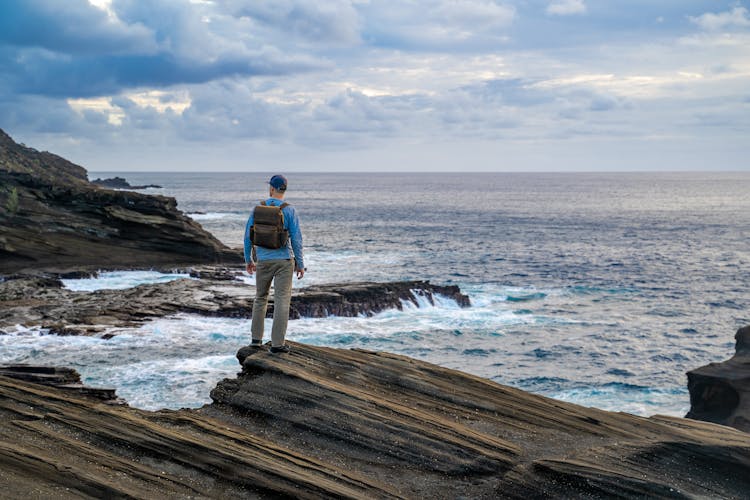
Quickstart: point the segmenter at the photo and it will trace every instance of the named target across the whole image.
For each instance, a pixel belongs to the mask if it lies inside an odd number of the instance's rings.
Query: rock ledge
[[[14,497],[203,498],[293,497],[298,498],[655,498],[744,498],[750,489],[750,435],[716,424],[666,417],[645,418],[587,408],[549,399],[406,357],[378,352],[324,348],[292,343],[292,353],[275,355],[260,347],[242,355],[242,372],[237,378],[223,380],[210,395],[215,402],[198,410],[147,412],[131,408],[107,405],[90,397],[0,376],[0,480]]]

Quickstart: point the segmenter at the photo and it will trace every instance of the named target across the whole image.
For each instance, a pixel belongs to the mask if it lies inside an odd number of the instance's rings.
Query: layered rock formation
[[[0,481],[14,497],[97,498],[254,498],[258,497],[341,498],[744,498],[750,490],[750,434],[704,422],[664,417],[643,418],[563,403],[402,356],[358,350],[340,350],[294,344],[291,354],[271,355],[265,348],[241,349],[242,374],[219,384],[211,395],[215,402],[198,410],[146,412],[0,376]]]
[[[691,408],[686,417],[730,426],[750,433],[750,325],[738,330],[735,336],[736,342],[736,351],[734,356],[728,360],[720,363],[713,363],[688,372],[688,387],[690,394]]]
[[[239,263],[242,256],[228,248],[207,232],[196,222],[178,210],[174,198],[145,195],[133,192],[104,189],[89,183],[85,169],[51,153],[38,151],[18,144],[0,129],[0,275],[22,272],[37,272],[41,270],[56,270],[151,268],[161,265],[181,265],[223,262]]]
[[[183,279],[165,283],[149,284],[125,290],[102,290],[90,293],[73,291],[63,288],[61,280],[51,277],[27,277],[10,279],[0,283],[0,330],[20,324],[29,327],[38,326],[49,329],[54,333],[66,335],[99,333],[108,327],[121,326],[132,326],[153,318],[181,312],[220,317],[251,318],[255,289],[245,283],[227,278],[239,274],[226,270],[222,272],[213,272],[211,277],[199,279]],[[389,283],[354,283],[343,285],[315,286],[293,290],[290,312],[290,318],[370,315],[388,309],[402,309],[404,301],[418,305],[420,297],[432,303],[436,294],[455,300],[461,306],[469,306],[469,299],[455,286],[440,286],[421,281]],[[274,313],[271,299],[267,313],[269,317]],[[206,276],[205,272],[197,271],[191,274]]]
[[[68,392],[90,396],[105,401],[120,404],[125,404],[125,400],[117,399],[114,388],[99,388],[87,386],[82,383],[80,375],[76,370],[65,367],[58,367],[38,366],[22,364],[14,365],[0,365],[0,376],[12,378],[49,386]]]

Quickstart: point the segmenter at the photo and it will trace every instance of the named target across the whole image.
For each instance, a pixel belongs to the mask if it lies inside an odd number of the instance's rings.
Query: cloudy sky
[[[750,170],[750,12],[747,1],[658,0],[1,0],[0,5],[0,127],[16,139],[38,149],[56,152],[92,171],[165,170],[319,171],[440,170],[472,171],[643,170]]]

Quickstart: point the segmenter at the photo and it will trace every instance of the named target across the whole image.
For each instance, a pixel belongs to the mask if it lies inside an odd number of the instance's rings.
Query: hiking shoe
[[[253,339],[251,342],[250,346],[253,347],[261,347],[262,345],[262,340],[257,340]]]
[[[287,344],[280,346],[274,346],[270,347],[269,351],[274,354],[279,353],[288,353],[292,350],[291,349]]]

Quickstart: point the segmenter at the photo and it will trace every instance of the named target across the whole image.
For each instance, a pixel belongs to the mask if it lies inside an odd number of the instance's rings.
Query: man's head
[[[282,175],[275,175],[270,179],[269,184],[271,188],[271,193],[273,196],[274,192],[282,197],[284,195],[287,188],[287,179]]]

